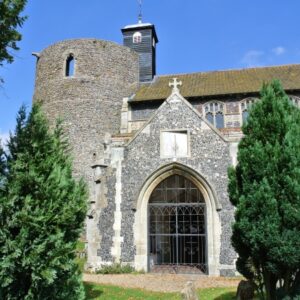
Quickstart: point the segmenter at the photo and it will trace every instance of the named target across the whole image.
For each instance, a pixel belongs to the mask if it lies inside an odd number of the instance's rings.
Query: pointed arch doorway
[[[149,266],[151,272],[186,273],[207,273],[206,216],[206,207],[204,197],[195,184],[185,177],[181,175],[176,174],[168,177],[159,183],[152,192],[149,200],[148,209],[149,223],[148,227],[149,249]]]
[[[218,212],[222,209],[222,207],[211,184],[200,174],[191,168],[173,161],[172,163],[162,166],[150,175],[145,181],[141,188],[136,202],[133,232],[134,236],[134,247],[135,251],[134,260],[134,265],[136,270],[147,271],[154,271],[152,266],[161,266],[160,272],[164,271],[162,264],[158,264],[159,260],[157,249],[155,254],[151,249],[150,240],[150,203],[156,203],[150,200],[154,190],[159,186],[162,181],[174,175],[178,175],[183,177],[193,184],[193,189],[195,186],[198,190],[199,196],[198,202],[190,202],[191,206],[195,203],[195,207],[204,206],[205,208],[204,222],[205,226],[205,246],[203,254],[203,258],[205,258],[205,265],[200,261],[198,268],[191,268],[187,265],[181,264],[180,260],[174,264],[170,264],[170,270],[166,265],[165,272],[189,273],[198,272],[205,273],[211,276],[220,276],[219,270],[220,266],[219,262],[220,258],[221,225]],[[203,199],[206,201],[203,206]],[[177,206],[181,203],[176,202]]]

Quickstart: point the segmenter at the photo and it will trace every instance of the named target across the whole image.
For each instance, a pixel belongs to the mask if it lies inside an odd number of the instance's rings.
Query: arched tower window
[[[220,102],[209,102],[204,105],[204,114],[206,119],[213,125],[217,128],[224,128],[224,111],[223,113],[224,108],[224,104]]]
[[[249,112],[251,105],[255,103],[256,99],[254,98],[249,98],[245,99],[240,103],[242,116],[242,122],[245,123],[249,115]]]
[[[75,66],[75,60],[73,54],[70,54],[67,59],[66,62],[65,75],[66,77],[70,77],[74,76]]]
[[[133,35],[133,42],[134,44],[141,43],[142,41],[142,36],[141,32],[135,32]]]

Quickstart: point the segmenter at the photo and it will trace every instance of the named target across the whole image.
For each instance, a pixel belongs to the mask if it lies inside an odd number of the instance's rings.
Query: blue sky
[[[296,63],[300,63],[300,29],[299,22],[300,0],[143,0],[143,21],[155,24],[159,40],[157,51],[157,74],[171,74],[265,66]],[[122,45],[122,36],[120,30],[125,25],[136,23],[138,12],[138,0],[29,0],[24,14],[29,17],[21,30],[23,38],[19,45],[21,50],[15,53],[15,62],[0,69],[0,75],[6,81],[0,89],[0,136],[5,137],[9,131],[14,129],[16,113],[23,102],[30,108],[34,87],[35,59],[30,53],[39,51],[52,44],[63,39],[90,37],[113,41]]]

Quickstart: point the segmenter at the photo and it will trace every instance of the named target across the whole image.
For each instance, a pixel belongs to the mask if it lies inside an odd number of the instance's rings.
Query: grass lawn
[[[140,289],[133,289],[107,285],[100,285],[85,283],[86,297],[87,300],[95,299],[106,300],[168,300],[180,300],[179,294],[169,293],[160,293],[147,291]]]
[[[212,300],[233,300],[237,298],[235,298],[236,292],[236,288],[206,288],[208,289],[204,289],[198,290],[199,299]]]
[[[87,297],[87,300],[97,299],[104,300],[181,300],[179,293],[164,293],[152,292],[139,289],[133,289],[107,285],[98,285],[90,283],[84,283]],[[235,299],[235,288],[211,288],[207,289],[198,290],[198,293],[201,300],[231,300]]]

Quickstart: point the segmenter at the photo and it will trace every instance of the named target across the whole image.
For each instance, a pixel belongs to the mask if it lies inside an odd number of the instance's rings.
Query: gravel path
[[[106,275],[84,274],[82,279],[86,282],[90,282],[102,284],[107,284],[120,286],[125,287],[147,289],[145,290],[164,292],[176,292],[181,291],[187,281],[193,281],[196,288],[224,287],[236,287],[241,279],[237,278],[212,277],[197,275],[152,274],[140,274],[136,275],[130,274]]]

